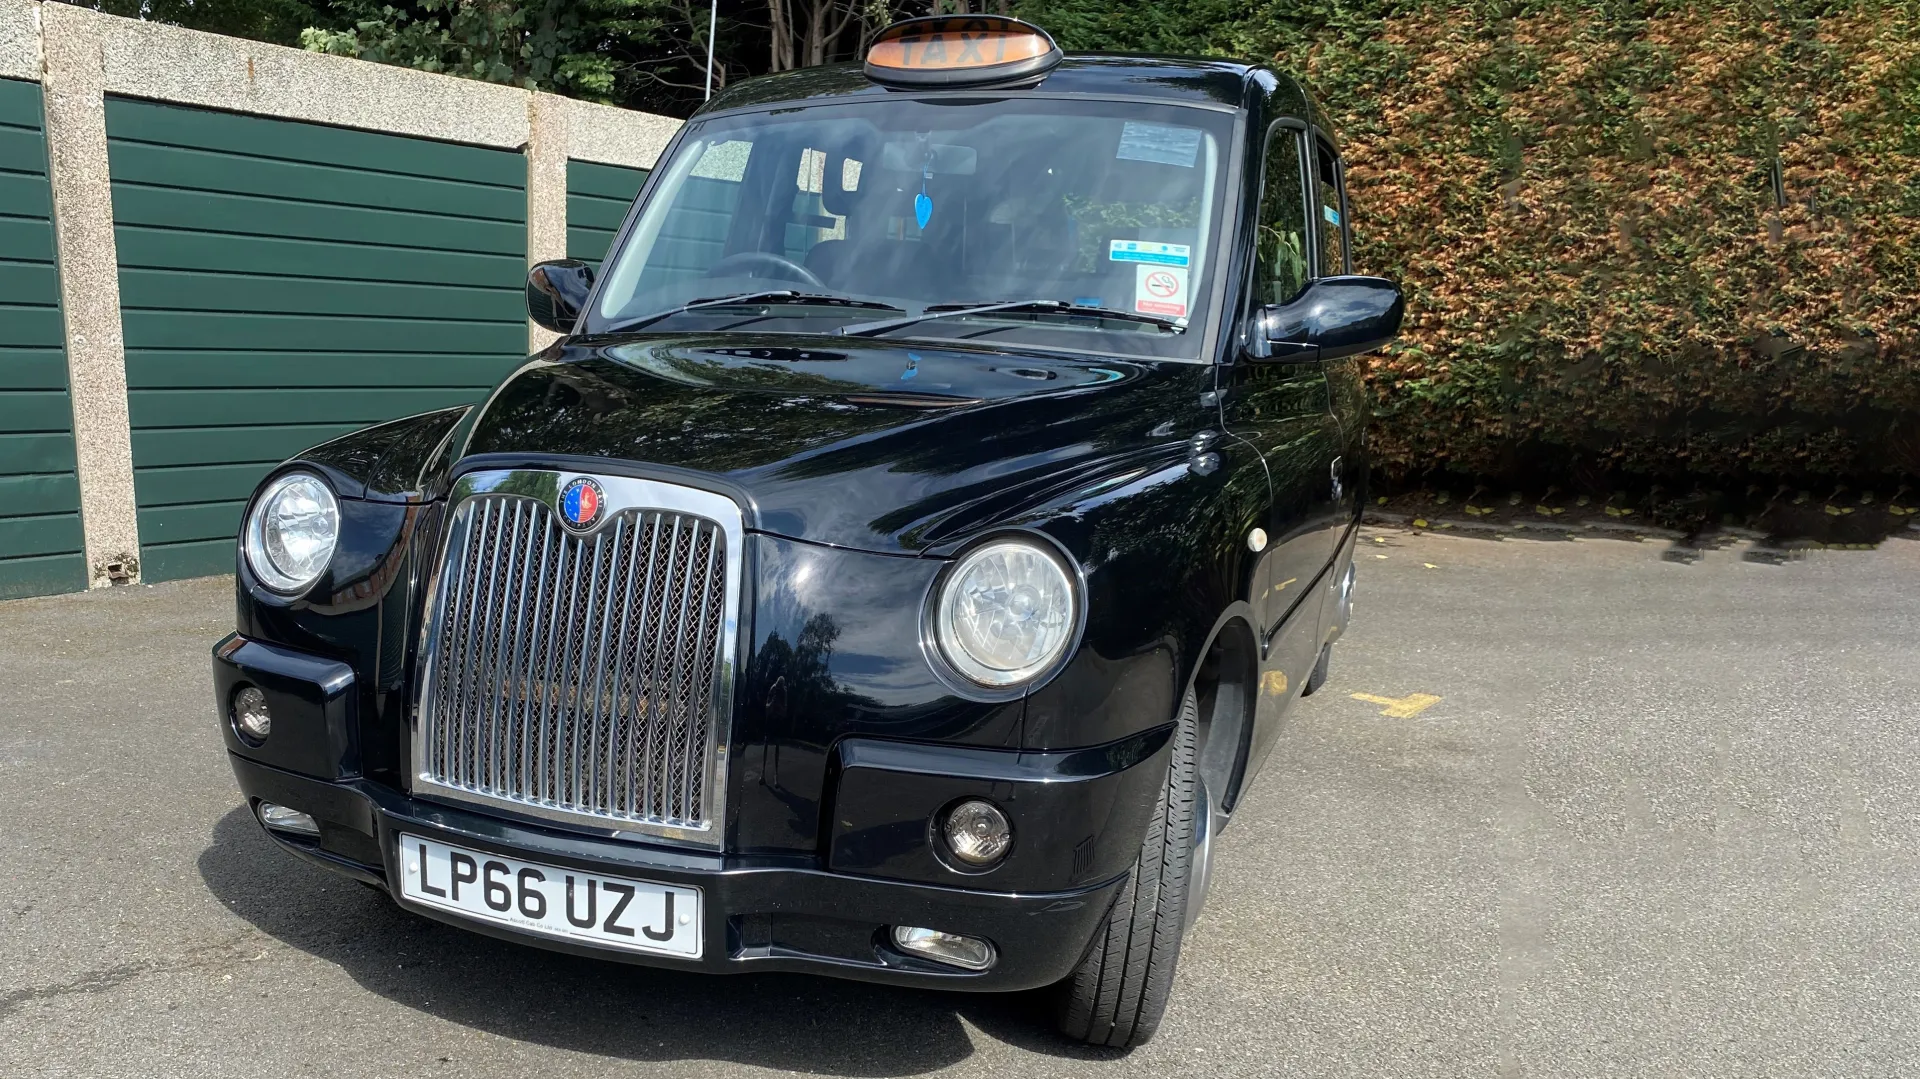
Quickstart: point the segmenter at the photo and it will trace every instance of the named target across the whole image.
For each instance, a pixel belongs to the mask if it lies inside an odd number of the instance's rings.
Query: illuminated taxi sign
[[[904,86],[957,86],[1008,82],[1041,76],[1061,61],[1062,53],[1047,32],[1020,20],[999,16],[931,16],[900,21],[883,29],[870,48],[865,63],[865,73],[876,82]]]

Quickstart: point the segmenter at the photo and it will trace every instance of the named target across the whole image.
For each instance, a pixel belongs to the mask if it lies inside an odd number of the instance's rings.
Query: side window
[[[1255,291],[1258,305],[1281,304],[1295,297],[1310,277],[1304,174],[1300,134],[1290,129],[1277,126],[1270,131],[1266,153],[1256,246]]]
[[[1316,139],[1315,200],[1319,254],[1319,274],[1324,276],[1348,273],[1347,208],[1344,200],[1341,167],[1337,157],[1326,143]]]

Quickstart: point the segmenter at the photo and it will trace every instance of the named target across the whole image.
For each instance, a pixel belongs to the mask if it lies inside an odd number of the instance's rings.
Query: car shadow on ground
[[[383,894],[310,865],[280,850],[263,834],[245,807],[237,807],[213,824],[211,843],[197,861],[201,876],[214,896],[230,910],[268,935],[342,969],[364,988],[389,1000],[467,1027],[531,1043],[637,1061],[720,1060],[768,1068],[849,1076],[903,1076],[933,1071],[970,1057],[974,1047],[960,1017],[999,1040],[1033,1052],[1089,1061],[1114,1060],[1123,1053],[1079,1045],[1056,1034],[1041,994],[962,994],[898,988],[791,974],[705,975],[588,959],[500,941],[406,913]]]

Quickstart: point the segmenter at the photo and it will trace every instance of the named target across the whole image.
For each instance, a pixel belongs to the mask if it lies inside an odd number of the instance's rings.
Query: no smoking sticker
[[[1136,267],[1136,284],[1134,310],[1138,312],[1177,318],[1186,316],[1188,312],[1188,267],[1142,264]]]

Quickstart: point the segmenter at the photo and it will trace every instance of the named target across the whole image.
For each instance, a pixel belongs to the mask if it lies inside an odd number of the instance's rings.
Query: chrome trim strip
[[[705,640],[711,596],[713,548],[709,546],[708,563],[702,575],[702,590],[700,607],[701,617],[695,640]],[[681,797],[681,804],[689,804],[693,797],[692,788],[694,768],[688,767],[683,769]]]
[[[411,793],[424,798],[498,808],[518,815],[718,850],[725,832],[726,784],[734,682],[739,660],[745,534],[741,508],[724,495],[652,480],[573,471],[513,469],[474,472],[455,482],[428,582],[411,719]],[[580,577],[587,545],[594,551],[588,610],[624,573],[622,639],[630,623],[634,598],[640,599],[641,634],[634,642],[639,665],[671,648],[670,699],[658,708],[651,692],[630,724],[632,734],[645,730],[645,755],[636,759],[636,737],[627,738],[625,778],[638,766],[645,776],[645,795],[621,818],[540,804],[581,799],[578,765],[582,753],[598,761],[605,666],[615,664],[615,693],[626,673],[626,656],[604,656],[610,619],[604,619],[591,734],[565,729],[566,707],[555,678],[576,666],[570,646],[578,634],[584,663],[591,633],[586,624],[575,634],[578,589],[561,604],[564,581]],[[652,762],[655,726],[670,746],[673,732],[700,722],[679,703],[682,688],[691,696],[705,659],[682,655],[693,591],[690,578],[674,590],[673,566],[694,561],[707,527],[724,538],[724,581],[718,643],[709,689],[704,754],[678,762],[679,781],[655,792]],[[540,522],[521,500],[541,503],[559,520],[559,492],[578,477],[594,478],[607,499],[594,528],[566,533],[575,541],[552,552],[552,528],[545,530],[533,605],[524,603],[532,531]],[[522,567],[511,653],[501,648],[504,623],[490,633],[505,558]],[[456,723],[455,739],[431,739],[436,722],[466,715],[490,694],[494,699],[483,748]],[[512,771],[505,754],[520,716],[520,788],[531,800],[497,796],[456,785],[508,779]],[[677,806],[697,809],[704,819],[699,825],[633,818],[648,816],[657,793],[669,813]],[[655,528],[642,586],[636,587],[637,549],[650,521]],[[530,682],[538,665],[537,688],[500,708],[517,670]],[[554,791],[553,784],[569,746],[573,747],[572,791]],[[437,645],[449,634],[462,638],[461,662],[448,665]],[[712,577],[702,586],[698,642],[707,636]],[[656,577],[660,538],[671,516],[672,530],[665,572]],[[510,535],[499,531],[508,499],[515,501]],[[644,624],[658,584],[661,620]],[[619,749],[610,727],[604,752],[610,767]],[[476,635],[494,658],[490,666],[474,656]],[[488,605],[475,619],[475,599],[485,593]],[[694,768],[702,768],[698,800],[694,799]],[[689,544],[684,561],[678,555],[683,535]],[[677,619],[670,639],[662,622]],[[569,547],[574,554],[572,575],[567,570]],[[489,548],[505,543],[505,555]]]
[[[656,511],[653,515],[656,541],[650,545],[645,591],[641,609],[643,619],[651,608],[654,583],[654,571],[657,561],[660,545],[657,540],[659,530],[664,526],[663,515]],[[629,737],[626,763],[627,775],[632,776],[635,765],[634,747],[639,741],[638,737]],[[629,814],[638,815],[640,805],[645,804],[644,800],[634,797],[632,782],[628,786],[630,799],[629,804]],[[647,639],[643,626],[641,640],[637,643],[638,657],[643,667],[646,665]],[[650,734],[651,726],[646,724],[646,729]],[[643,756],[639,760],[643,763],[647,758]]]
[[[690,681],[687,670],[689,659],[686,643],[686,630],[693,581],[689,571],[697,551],[700,531],[696,523],[690,534],[686,562],[679,579],[680,598],[674,638],[672,674],[669,693],[666,735],[670,746],[676,743],[675,730],[681,723],[685,711],[681,702],[683,687]],[[674,762],[667,759],[663,778],[662,800],[667,804],[675,803]]]

